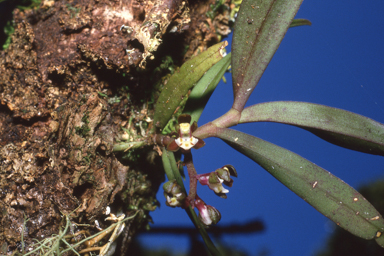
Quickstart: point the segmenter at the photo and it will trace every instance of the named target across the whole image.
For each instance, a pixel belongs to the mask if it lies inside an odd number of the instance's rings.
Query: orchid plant
[[[203,228],[218,222],[221,216],[217,209],[205,203],[198,195],[196,189],[198,182],[209,187],[217,195],[225,199],[229,190],[223,186],[231,187],[233,182],[232,177],[238,177],[234,166],[227,165],[209,173],[198,174],[193,164],[191,150],[204,146],[204,139],[211,137],[220,138],[231,147],[253,160],[313,207],[343,228],[355,235],[365,239],[375,239],[380,246],[384,247],[384,220],[378,211],[357,191],[327,171],[298,155],[290,151],[256,137],[228,128],[238,124],[253,122],[276,122],[295,126],[304,129],[333,144],[366,153],[384,156],[384,125],[369,118],[343,110],[321,105],[304,102],[283,101],[262,103],[244,108],[247,101],[262,75],[289,27],[308,24],[307,20],[293,20],[303,0],[243,0],[235,24],[231,54],[224,56],[223,52],[226,42],[220,43],[188,61],[176,72],[172,75],[158,98],[155,108],[153,141],[162,148],[162,156],[164,168],[169,180],[163,187],[168,206],[185,208],[191,219],[198,228],[212,255],[220,255]],[[197,122],[211,94],[227,69],[231,62],[234,98],[232,106],[227,113],[213,121],[197,128]],[[174,152],[179,151],[184,155],[183,164],[188,172],[190,189],[187,195]],[[197,208],[199,214],[198,218],[192,208]]]

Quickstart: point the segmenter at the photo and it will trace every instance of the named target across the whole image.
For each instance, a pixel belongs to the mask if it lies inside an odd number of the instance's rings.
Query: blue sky
[[[248,102],[247,106],[262,102],[284,100],[307,101],[345,109],[371,118],[384,124],[384,17],[381,13],[384,9],[384,1],[304,1],[296,18],[308,18],[313,26],[297,27],[289,30],[259,83]],[[219,224],[244,223],[255,218],[263,221],[266,228],[262,233],[244,236],[223,236],[224,241],[253,255],[264,250],[268,250],[270,256],[291,255],[311,255],[322,246],[335,227],[332,223],[251,160],[233,150],[219,139],[211,138],[205,140],[207,146],[193,151],[194,161],[198,173],[210,172],[226,164],[232,164],[237,169],[239,177],[235,179],[227,199],[218,198],[207,187],[198,186],[198,193],[205,202],[216,207],[223,214]],[[352,151],[330,144],[303,130],[285,125],[272,123],[255,123],[236,126],[235,129],[254,135],[297,153],[334,174],[355,188],[368,182],[384,177],[384,158]],[[230,108],[233,98],[231,80],[228,74],[226,84],[221,83],[212,96],[199,122],[200,126],[218,117]],[[162,207],[151,214],[156,225],[192,225],[184,211],[165,206],[163,192],[159,190],[158,197]],[[187,237],[141,235],[140,239],[146,246],[167,247],[177,250],[188,250],[189,245]]]

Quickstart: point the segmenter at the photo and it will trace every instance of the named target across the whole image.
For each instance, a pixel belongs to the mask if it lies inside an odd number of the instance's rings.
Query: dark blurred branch
[[[214,226],[207,229],[207,232],[215,236],[220,236],[226,234],[230,234],[232,235],[239,234],[243,235],[244,234],[260,232],[265,229],[263,222],[259,220],[253,220],[243,224],[235,224]],[[188,236],[198,235],[198,231],[195,227],[177,226],[152,226],[150,231],[141,233],[147,235],[159,234],[163,234],[178,235],[176,234],[185,235],[190,235]]]

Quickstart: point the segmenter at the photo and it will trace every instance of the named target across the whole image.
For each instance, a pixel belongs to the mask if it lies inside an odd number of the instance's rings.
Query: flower
[[[171,207],[176,207],[180,206],[180,207],[182,206],[181,199],[183,199],[186,197],[181,193],[177,194],[175,196],[171,197],[168,195],[164,194],[166,197],[166,205],[170,206]]]
[[[183,114],[178,117],[178,124],[177,128],[178,132],[178,137],[167,145],[167,150],[172,151],[176,151],[180,148],[184,150],[189,150],[193,148],[197,149],[202,147],[205,145],[204,141],[200,139],[193,136],[192,137],[192,133],[197,129],[197,124],[195,121],[191,126],[190,124],[191,120],[191,116],[187,114]]]
[[[237,173],[235,169],[232,165],[226,165],[224,166],[214,171],[214,172],[197,175],[197,178],[202,185],[208,185],[208,187],[212,190],[219,196],[223,198],[228,198],[225,194],[229,192],[229,190],[224,188],[222,184],[224,184],[227,186],[231,187],[233,183],[233,180],[229,176],[233,176],[237,177]]]
[[[196,145],[199,141],[200,140],[191,135],[192,134],[191,129],[191,125],[188,123],[180,123],[179,126],[179,136],[176,140],[175,138],[175,143],[181,148],[185,150],[189,150]]]
[[[208,205],[207,206],[203,200],[202,200],[197,196],[196,195],[195,206],[199,212],[199,217],[202,222],[206,225],[208,226],[212,224],[216,224],[220,221],[221,217],[221,215],[219,211],[215,208],[212,206]]]
[[[227,186],[231,187],[233,183],[233,180],[229,177],[232,176],[237,177],[237,172],[235,168],[231,165],[226,165],[216,170],[215,171],[220,179],[222,179],[224,184]]]
[[[177,183],[175,179],[167,182],[163,185],[164,193],[164,195],[166,199],[166,205],[170,206],[171,207],[175,207],[182,206],[185,198],[186,198],[186,196],[182,191],[181,187]]]

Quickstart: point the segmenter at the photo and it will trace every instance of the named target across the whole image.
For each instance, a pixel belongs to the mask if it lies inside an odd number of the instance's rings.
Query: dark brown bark
[[[43,0],[39,8],[23,12],[14,10],[15,29],[11,44],[7,50],[1,52],[0,73],[0,240],[1,254],[11,254],[22,249],[21,239],[22,233],[26,251],[33,243],[32,239],[41,240],[59,232],[65,221],[62,215],[69,215],[73,223],[90,224],[90,227],[74,226],[74,232],[86,229],[91,233],[95,233],[95,219],[103,229],[112,224],[104,220],[106,207],[110,206],[114,214],[123,213],[128,217],[138,211],[138,215],[124,229],[122,245],[116,255],[127,253],[127,245],[135,231],[146,226],[150,218],[147,212],[156,208],[155,195],[164,176],[161,162],[149,136],[154,100],[161,85],[162,77],[170,71],[161,65],[167,55],[171,57],[175,66],[179,66],[187,59],[217,42],[221,33],[228,33],[229,9],[221,8],[214,13],[216,17],[213,21],[205,15],[215,1],[147,0],[138,1],[124,0],[83,0],[65,1]],[[113,144],[122,139],[145,142],[145,146],[132,152],[117,155],[113,151]],[[129,130],[129,134],[122,131],[121,126]],[[224,6],[230,7],[229,0]]]

